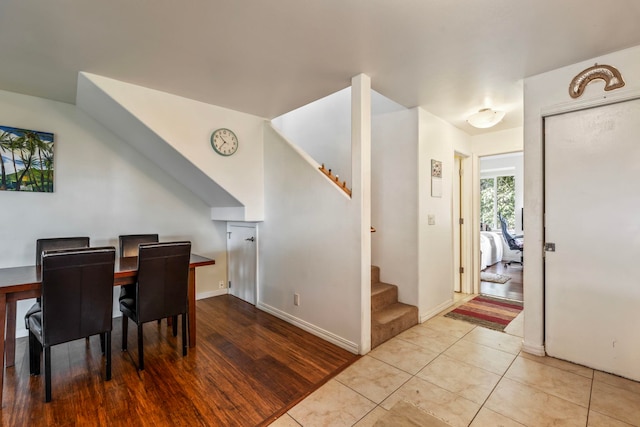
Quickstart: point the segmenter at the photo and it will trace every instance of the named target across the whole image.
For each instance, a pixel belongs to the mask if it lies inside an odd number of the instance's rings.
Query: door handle
[[[253,236],[249,238],[244,239],[246,240],[244,241],[249,241],[254,242],[255,238]]]

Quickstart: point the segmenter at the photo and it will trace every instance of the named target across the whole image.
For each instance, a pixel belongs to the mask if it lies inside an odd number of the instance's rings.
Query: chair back
[[[501,228],[503,237],[507,243],[509,249],[514,250],[521,250],[522,246],[515,240],[514,236],[509,233],[507,223],[505,218],[500,214],[498,214],[501,225]]]
[[[90,244],[89,237],[64,237],[60,238],[50,238],[38,239],[36,242],[36,265],[40,266],[42,262],[42,252],[50,250],[72,249],[79,248],[88,248]]]
[[[189,269],[191,242],[148,243],[139,245],[138,266],[138,284],[136,288],[136,310],[139,324],[180,314],[187,312]]]
[[[109,331],[112,326],[115,247],[101,247],[48,251],[44,252],[42,258],[42,323],[43,345],[53,345]]]
[[[151,243],[158,242],[159,240],[158,234],[137,234],[133,235],[119,235],[119,251],[120,257],[133,257],[138,256],[139,245],[142,243]]]

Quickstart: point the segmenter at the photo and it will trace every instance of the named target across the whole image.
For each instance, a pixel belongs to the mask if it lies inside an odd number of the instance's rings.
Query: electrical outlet
[[[225,284],[223,280],[220,280],[219,283],[219,289],[221,289],[225,288]]]
[[[294,304],[295,306],[299,306],[300,304],[300,295],[298,293],[294,293]]]

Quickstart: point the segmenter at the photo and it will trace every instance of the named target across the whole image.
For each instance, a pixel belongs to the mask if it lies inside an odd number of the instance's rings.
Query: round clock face
[[[231,156],[237,151],[238,147],[238,140],[234,132],[230,130],[225,128],[221,128],[214,131],[211,137],[211,144],[215,151],[219,154],[225,156]]]

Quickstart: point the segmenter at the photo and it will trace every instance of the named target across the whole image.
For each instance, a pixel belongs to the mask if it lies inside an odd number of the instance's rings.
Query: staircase
[[[418,323],[418,311],[417,307],[398,302],[398,287],[394,285],[380,282],[380,268],[376,266],[371,266],[371,348],[374,348]]]

